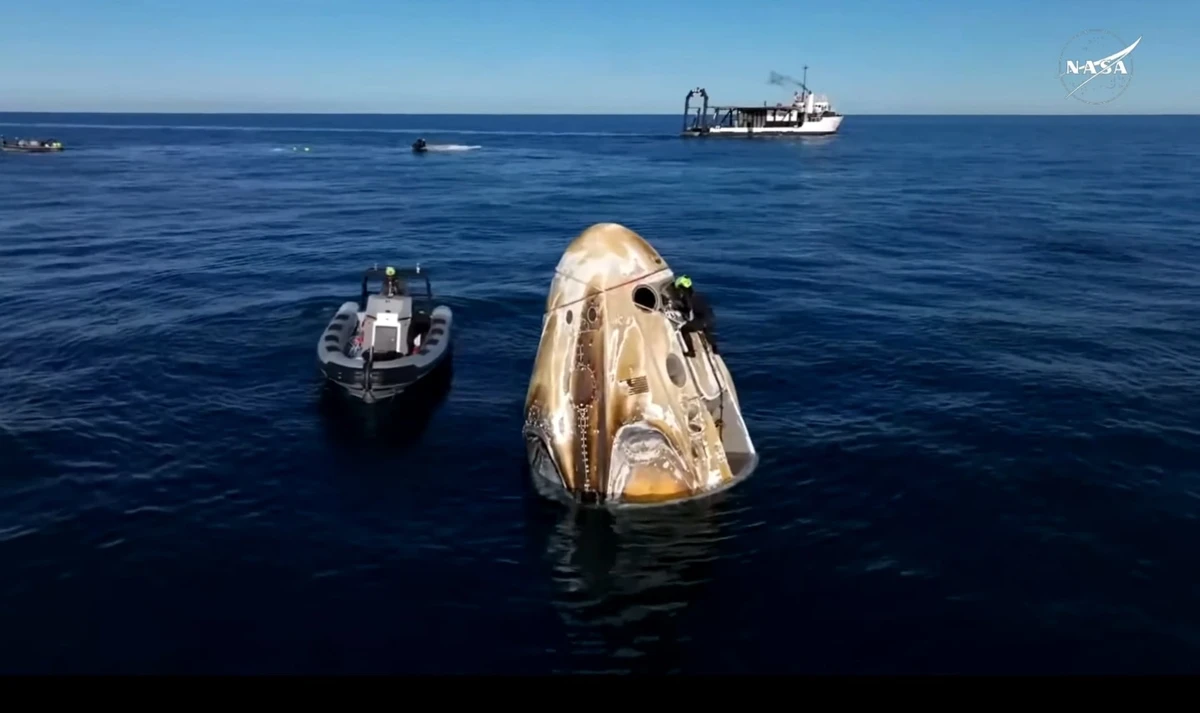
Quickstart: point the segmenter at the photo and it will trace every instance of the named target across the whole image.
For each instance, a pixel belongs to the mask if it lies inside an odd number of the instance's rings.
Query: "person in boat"
[[[399,296],[403,294],[403,290],[398,278],[394,267],[388,266],[385,270],[385,278],[382,290],[383,295],[390,298]]]
[[[685,339],[688,349],[687,357],[694,356],[695,352],[691,334],[698,332],[703,334],[714,354],[719,354],[715,333],[715,316],[706,298],[701,293],[694,291],[691,278],[686,275],[681,275],[674,282],[676,300],[681,312],[690,317],[679,329]]]
[[[369,347],[373,338],[374,316],[366,315],[362,320],[348,347],[347,355],[351,357],[358,357]],[[395,268],[388,265],[385,269],[385,276],[380,289],[380,295],[390,298],[401,296],[403,292],[402,286],[398,280]]]
[[[416,150],[422,150],[426,149],[427,145],[426,141],[422,138],[419,138],[415,143],[414,141],[413,148]]]

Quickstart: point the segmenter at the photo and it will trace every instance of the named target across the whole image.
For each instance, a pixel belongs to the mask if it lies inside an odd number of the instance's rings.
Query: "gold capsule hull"
[[[542,333],[526,399],[524,432],[533,478],[577,501],[620,505],[665,504],[721,491],[751,474],[758,457],[746,428],[729,371],[700,335],[693,336],[691,357],[677,331],[683,317],[673,309],[671,293],[674,274],[660,254],[643,237],[618,224],[604,223],[589,227],[568,246],[558,264],[547,300]]]

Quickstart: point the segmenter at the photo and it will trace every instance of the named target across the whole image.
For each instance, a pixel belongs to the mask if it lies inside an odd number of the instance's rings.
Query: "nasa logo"
[[[1059,79],[1067,92],[1066,96],[1090,104],[1103,104],[1113,101],[1125,91],[1132,79],[1129,55],[1141,41],[1141,36],[1131,44],[1127,45],[1114,34],[1105,30],[1086,30],[1073,37],[1064,47],[1059,60]]]

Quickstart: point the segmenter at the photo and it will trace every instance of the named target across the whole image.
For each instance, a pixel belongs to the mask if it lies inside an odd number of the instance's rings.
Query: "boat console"
[[[408,343],[408,331],[411,321],[411,297],[384,297],[380,295],[370,295],[365,316],[372,319],[372,349],[376,358],[387,355],[406,354],[408,350],[402,347]]]

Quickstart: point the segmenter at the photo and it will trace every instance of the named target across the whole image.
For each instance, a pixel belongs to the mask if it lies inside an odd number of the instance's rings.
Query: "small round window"
[[[658,309],[659,305],[659,299],[657,291],[650,287],[645,285],[640,285],[633,291],[633,301],[639,307],[648,311],[654,311]]]

